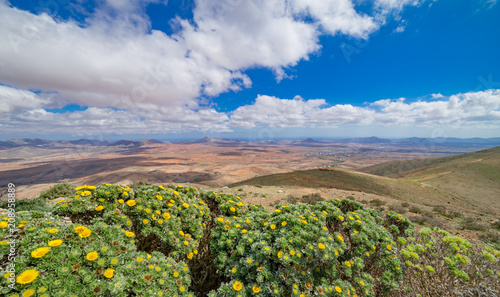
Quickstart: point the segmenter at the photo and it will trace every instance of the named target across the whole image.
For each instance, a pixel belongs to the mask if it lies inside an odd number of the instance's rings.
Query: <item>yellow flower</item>
[[[168,219],[172,218],[171,217],[169,213],[164,213],[163,216],[163,218]]]
[[[190,207],[189,206],[189,204],[185,203],[183,203],[183,206],[186,208]]]
[[[27,284],[32,282],[38,277],[39,273],[37,270],[31,269],[33,270],[27,270],[23,272],[16,278],[16,282],[20,284]]]
[[[233,289],[236,291],[240,291],[242,289],[243,285],[241,282],[237,281],[235,281],[233,285]]]
[[[115,270],[111,268],[107,269],[106,270],[104,273],[104,276],[109,279],[110,278],[112,278],[114,274],[114,272]]]
[[[259,293],[261,291],[261,287],[256,285],[255,284],[252,288],[253,292],[255,293]]]
[[[281,251],[279,251],[277,255],[279,259],[280,258],[283,256],[283,252]]]
[[[19,224],[18,227],[19,228],[21,229],[25,227],[25,224]]]
[[[247,233],[247,231],[248,230],[244,229],[242,231],[243,234]]]
[[[149,260],[152,256],[149,254],[147,254],[147,259]]]
[[[78,234],[80,236],[78,237],[85,238],[86,238],[90,236],[91,232],[91,230],[87,228],[85,228],[85,230]]]
[[[233,207],[231,207],[230,210],[231,212],[235,212],[237,210]]]
[[[123,192],[122,195],[124,196],[128,196],[128,192]]]
[[[351,263],[349,261],[345,261],[344,263],[347,267],[351,267]]]
[[[218,220],[217,218],[218,222],[222,223],[224,221],[223,218],[218,218]]]
[[[82,198],[83,197],[91,195],[91,192],[87,190],[85,192],[84,190],[81,194]]]
[[[31,288],[29,289],[24,292],[23,292],[22,296],[24,297],[28,297],[32,296],[35,292],[35,290]]]
[[[10,243],[10,241],[6,240],[2,241],[1,240],[0,245],[6,245]]]
[[[295,251],[293,250],[291,250],[290,253],[290,255],[293,255],[291,256],[295,255]]]
[[[134,233],[129,231],[130,232],[126,232],[125,235],[128,237],[133,237],[135,234]]]
[[[360,283],[363,287],[365,284],[363,280],[361,280]]]
[[[189,253],[188,253],[187,257],[188,259],[192,259],[193,257],[193,253],[191,252]]]
[[[282,223],[282,226],[286,226],[287,224],[286,220],[285,222],[284,220]]]
[[[272,228],[274,230],[276,227],[275,223],[274,225],[273,223],[271,226],[271,230]]]
[[[125,203],[124,202],[124,200],[122,199],[120,199],[117,201],[121,204]]]
[[[1,221],[0,224],[0,228],[7,228],[8,227],[8,223],[5,221]]]
[[[322,243],[318,243],[318,247],[321,249],[325,249],[325,245]]]
[[[48,247],[41,247],[37,249],[33,251],[32,250],[31,256],[34,258],[40,258],[46,255],[50,250],[50,248]]]
[[[48,229],[47,231],[52,234],[57,232],[60,231],[56,228],[51,228],[53,229]]]
[[[341,220],[344,220],[344,217],[343,216],[339,216],[337,217]]]
[[[392,246],[391,245],[387,245],[387,249],[390,250],[392,250]]]
[[[93,261],[97,259],[98,258],[98,254],[95,250],[94,252],[91,252],[86,255],[86,259],[90,261]]]
[[[179,274],[176,270],[173,275],[176,279],[179,275]]]
[[[152,212],[151,211],[151,209],[147,208],[144,210],[148,213]]]
[[[185,287],[183,286],[182,286],[178,289],[182,292],[186,291],[185,290]]]
[[[335,285],[335,289],[338,293],[342,292],[342,289],[340,287],[336,286]]]
[[[162,224],[163,222],[162,218],[161,220],[160,218],[158,221],[159,224]]]
[[[138,257],[136,260],[139,262],[142,262],[144,259],[142,257]]]
[[[149,222],[149,220],[145,219],[143,220],[143,224],[148,224]]]
[[[126,203],[127,205],[131,207],[136,205],[136,201],[134,200],[128,200]]]
[[[95,208],[96,211],[100,211],[104,209],[104,206],[100,205]]]
[[[337,238],[341,241],[343,242],[344,240],[342,235],[340,234],[336,236],[338,237]]]
[[[237,272],[237,268],[235,267],[232,269],[232,273],[236,273]]]
[[[57,239],[55,240],[49,241],[48,244],[50,247],[54,247],[59,246],[61,245],[63,241],[59,239]]]

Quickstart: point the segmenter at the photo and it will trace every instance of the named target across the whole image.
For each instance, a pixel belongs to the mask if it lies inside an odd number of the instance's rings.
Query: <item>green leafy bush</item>
[[[452,235],[446,231],[439,229],[422,228],[417,236],[398,239],[398,245],[402,259],[405,263],[405,272],[403,282],[404,286],[392,292],[390,296],[415,296],[419,294],[423,296],[459,296],[467,290],[472,291],[481,286],[486,286],[489,291],[500,292],[500,266],[498,260],[500,256],[500,252],[488,246],[481,248],[458,236]]]
[[[95,220],[92,225],[69,224],[57,217],[44,216],[38,218],[32,217],[30,212],[16,214],[20,221],[18,236],[14,242],[18,253],[15,263],[15,273],[6,272],[0,279],[2,296],[34,296],[99,296],[174,296],[194,296],[187,289],[191,283],[186,263],[179,262],[158,252],[150,254],[138,251],[135,244],[135,234],[116,225],[109,225],[100,220]],[[0,242],[0,256],[5,264],[11,247],[9,238],[8,243]],[[9,287],[10,283],[16,286]]]
[[[61,197],[70,197],[74,195],[76,191],[75,190],[75,186],[69,183],[63,183],[52,186],[51,188],[50,188],[42,192],[39,196],[39,198],[49,200],[55,199]]]
[[[243,203],[239,196],[180,186],[139,185],[134,188],[119,185],[103,184],[96,187],[87,185],[76,188],[75,192],[55,205],[52,213],[40,211],[17,212],[14,222],[7,216],[0,216],[0,236],[5,239],[14,227],[15,240],[3,239],[0,243],[0,269],[6,271],[12,246],[17,254],[14,276],[5,273],[0,279],[0,296],[195,296],[199,297],[242,296],[343,296],[347,297],[380,296],[459,296],[480,290],[499,293],[499,252],[492,248],[480,249],[465,240],[442,231],[425,228],[415,236],[413,224],[401,214],[389,211],[382,217],[379,212],[349,199],[320,201],[314,204],[277,204],[274,212],[259,205]],[[8,287],[12,280],[14,288]]]
[[[258,205],[251,205],[248,211],[241,211],[238,217],[225,212],[216,220],[217,224],[212,231],[212,249],[217,256],[215,260],[219,271],[230,280],[216,291],[212,291],[209,296],[242,296],[256,294],[260,296],[285,296],[314,295],[349,296],[371,296],[397,286],[398,281],[402,276],[401,263],[396,254],[395,244],[390,233],[378,224],[381,220],[375,211],[363,208],[361,204],[348,200],[331,200],[311,205],[306,204],[290,205],[279,204],[273,213]]]

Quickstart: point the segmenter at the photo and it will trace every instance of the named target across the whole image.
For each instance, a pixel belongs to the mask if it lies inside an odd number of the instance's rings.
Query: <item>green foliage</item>
[[[18,254],[15,263],[15,274],[4,275],[0,279],[1,288],[0,293],[4,297],[7,293],[31,296],[34,291],[40,296],[72,296],[174,296],[193,296],[187,289],[191,283],[187,265],[155,251],[152,255],[137,251],[134,233],[124,230],[118,225],[109,225],[100,220],[96,220],[90,225],[69,224],[57,217],[46,216],[35,218],[30,212],[18,213],[16,218],[23,224],[14,243]],[[0,243],[0,257],[5,260],[10,248],[10,239],[8,244]],[[7,286],[13,277],[16,285],[13,290]],[[2,228],[3,234],[8,228]]]
[[[446,231],[438,229],[422,228],[417,236],[405,241],[398,241],[398,246],[401,252],[401,256],[405,263],[405,272],[403,282],[407,288],[406,292],[400,289],[391,292],[391,296],[414,296],[420,294],[424,296],[462,296],[460,292],[469,289],[474,289],[486,283],[489,289],[499,293],[500,285],[496,275],[500,270],[498,263],[500,252],[490,247],[480,248],[472,244],[468,241],[458,236],[452,235]]]
[[[198,251],[199,241],[203,235],[203,225],[209,214],[209,210],[203,201],[196,197],[199,193],[197,189],[179,186],[174,189],[154,185],[141,187],[134,192],[130,187],[124,187],[117,185],[103,184],[97,187],[85,186],[76,188],[77,192],[73,200],[68,200],[56,206],[54,213],[65,216],[70,216],[73,222],[88,223],[97,218],[102,218],[108,223],[118,224],[137,233],[137,245],[139,250],[148,252],[160,251],[177,259],[191,259]]]
[[[69,183],[62,183],[53,186],[50,188],[44,191],[40,194],[39,198],[49,200],[55,199],[61,197],[70,197],[74,195],[75,193],[75,186]]]
[[[387,290],[395,286],[402,275],[401,264],[396,254],[395,244],[390,233],[380,226],[375,211],[363,208],[361,204],[348,200],[331,200],[311,205],[306,204],[288,205],[281,204],[272,212],[252,204],[247,211],[241,211],[238,217],[224,211],[217,219],[215,227],[212,231],[212,246],[218,270],[229,279],[216,291],[212,291],[209,296],[234,296],[258,293],[262,296],[298,296],[302,294],[322,294],[334,296],[349,296],[358,292],[364,296],[374,296],[376,292]]]
[[[30,199],[26,198],[26,199],[17,200],[15,204],[15,210],[18,211],[28,211],[32,210],[37,211],[47,212],[51,211],[52,207],[46,203],[45,199],[37,198]],[[1,204],[0,203],[0,208],[8,209],[9,205],[8,201],[6,201]]]
[[[144,184],[133,187],[104,184],[96,187],[84,185],[55,205],[52,213],[41,211],[17,212],[15,222],[9,224],[8,216],[0,217],[0,237],[4,237],[16,227],[14,247],[17,252],[15,282],[21,275],[34,277],[19,281],[13,291],[8,286],[10,274],[0,278],[0,295],[15,294],[30,296],[211,296],[367,296],[462,296],[460,292],[486,289],[498,294],[500,274],[499,264],[500,252],[490,247],[480,249],[466,240],[439,229],[422,228],[417,235],[410,221],[400,214],[390,211],[381,217],[379,212],[349,199],[321,201],[315,203],[277,204],[273,212],[260,205],[243,203],[239,196],[174,185],[162,186]],[[9,239],[0,242],[0,268],[5,271],[11,246]],[[61,218],[70,217],[71,223]]]

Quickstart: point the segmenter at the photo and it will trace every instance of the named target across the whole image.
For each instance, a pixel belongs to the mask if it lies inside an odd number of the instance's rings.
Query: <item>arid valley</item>
[[[414,205],[428,214],[440,206],[446,206],[448,213],[465,214],[485,224],[495,223],[500,208],[498,192],[498,174],[486,176],[489,171],[482,167],[479,176],[469,171],[471,165],[497,166],[499,161],[498,150],[488,153],[488,160],[482,155],[467,157],[472,152],[490,149],[496,145],[497,139],[473,140],[443,139],[439,141],[419,138],[396,140],[374,138],[322,141],[313,139],[272,141],[245,141],[226,139],[205,138],[195,141],[172,143],[153,140],[137,141],[76,141],[16,140],[2,143],[0,154],[2,165],[0,177],[1,185],[16,184],[18,200],[34,198],[42,191],[57,183],[67,182],[76,185],[97,185],[105,182],[125,185],[140,181],[156,184],[183,184],[241,195],[246,202],[271,206],[279,201],[286,202],[287,197],[318,193],[324,198],[348,198],[367,203],[376,200],[373,206],[405,212]],[[461,225],[448,217],[437,214],[437,218],[427,218],[421,214],[406,213],[410,218],[427,220],[459,230]],[[391,168],[386,174],[380,172],[381,168],[385,171],[388,163]],[[420,164],[420,160],[439,160],[428,163]],[[449,164],[441,168],[435,168],[436,164]],[[478,234],[462,230],[467,234]],[[402,203],[407,209],[401,208]]]

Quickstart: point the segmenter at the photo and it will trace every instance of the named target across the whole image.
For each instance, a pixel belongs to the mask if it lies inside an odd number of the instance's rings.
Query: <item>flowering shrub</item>
[[[300,296],[463,296],[479,290],[498,293],[500,288],[499,252],[491,248],[480,249],[463,239],[441,230],[422,229],[415,237],[412,223],[400,214],[389,212],[382,218],[379,212],[347,199],[322,201],[315,204],[278,204],[273,212],[260,205],[243,203],[238,196],[210,191],[202,192],[190,187],[145,185],[134,188],[116,185],[104,184],[96,187],[87,185],[76,188],[76,194],[58,203],[52,213],[37,211],[17,212],[15,240],[12,246],[9,239],[0,240],[0,269],[5,270],[12,247],[16,254],[15,274],[0,275],[0,296],[193,296]],[[0,238],[6,238],[11,228],[7,217],[0,216]]]
[[[393,296],[414,296],[418,294],[425,296],[462,296],[461,291],[477,288],[483,286],[498,293],[500,289],[500,266],[498,261],[500,257],[500,252],[488,246],[481,248],[458,236],[452,235],[446,230],[422,228],[416,237],[398,238],[398,246],[401,250],[402,261],[405,261],[406,271],[404,277],[404,285],[397,291],[393,292]]]
[[[102,218],[108,223],[118,224],[137,234],[137,245],[139,250],[148,252],[159,251],[166,255],[182,260],[191,259],[198,251],[199,241],[203,235],[204,222],[209,216],[209,210],[203,201],[197,197],[199,193],[196,188],[192,188],[179,186],[174,189],[153,185],[141,187],[135,193],[131,188],[117,185],[103,184],[97,187],[85,186],[76,188],[76,196],[57,205],[54,212],[61,215],[70,216],[73,222],[88,223],[97,218]]]
[[[15,273],[6,272],[0,279],[2,296],[63,296],[174,296],[195,296],[188,291],[190,281],[187,265],[157,252],[150,254],[137,251],[135,244],[135,234],[116,225],[109,225],[100,220],[96,220],[90,225],[70,224],[55,216],[31,217],[31,212],[17,213],[17,218],[21,220],[16,240],[16,249],[18,253],[15,263]],[[7,253],[5,246],[10,247],[10,239],[8,243],[1,242],[0,257],[4,259]],[[8,288],[10,283],[15,283],[14,287]]]
[[[382,291],[397,286],[398,281],[402,276],[401,263],[396,254],[396,245],[390,233],[377,223],[376,211],[364,209],[358,202],[330,200],[312,205],[305,204],[291,205],[278,204],[273,212],[251,204],[245,212],[244,207],[221,211],[221,216],[216,219],[216,225],[212,232],[212,249],[217,256],[215,260],[219,271],[230,279],[216,291],[212,291],[209,296],[243,296],[247,295],[272,296],[302,296],[313,295],[342,296],[375,296],[375,292]],[[229,203],[221,201],[223,205]]]

